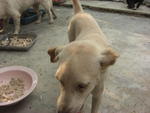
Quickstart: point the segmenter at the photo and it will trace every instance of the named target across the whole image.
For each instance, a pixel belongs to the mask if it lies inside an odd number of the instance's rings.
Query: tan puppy
[[[51,58],[51,62],[55,62],[59,61],[59,66],[56,73],[56,78],[60,81],[61,87],[60,95],[57,102],[58,112],[59,113],[73,113],[82,112],[82,109],[85,102],[87,98],[91,93],[92,95],[92,108],[91,113],[99,113],[98,109],[100,104],[101,99],[101,95],[103,91],[104,85],[104,75],[107,68],[109,66],[115,63],[116,59],[118,56],[118,54],[114,52],[110,46],[109,45],[105,37],[105,36],[92,16],[88,14],[83,12],[82,8],[78,0],[72,0],[73,2],[74,11],[75,13],[71,20],[69,24],[68,31],[70,43],[62,47],[50,48],[48,52]]]
[[[37,21],[37,23],[40,23],[41,21],[41,16],[39,10],[38,11],[39,5],[42,5],[45,9],[47,12],[49,16],[49,23],[53,23],[53,14],[56,19],[56,16],[53,10],[53,7],[52,0],[0,0],[0,19],[4,19],[6,21],[5,23],[5,27],[7,22],[6,20],[10,17],[12,17],[14,21],[15,27],[15,29],[14,34],[18,34],[20,30],[20,19],[22,12],[31,7],[32,6],[34,6],[34,8],[36,11],[39,17]]]

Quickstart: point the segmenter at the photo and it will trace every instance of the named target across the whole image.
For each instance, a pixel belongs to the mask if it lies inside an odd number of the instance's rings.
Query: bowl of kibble
[[[6,50],[13,51],[11,50],[20,51],[26,51],[30,49],[34,44],[36,41],[36,37],[38,36],[34,33],[28,33],[26,34],[7,34],[0,38],[0,50]]]
[[[35,88],[37,84],[38,78],[37,79],[37,74],[31,69],[26,67],[20,66],[8,66],[10,67],[6,67],[0,68],[0,106],[5,106],[14,104],[22,100],[28,96],[28,95],[32,93],[32,92]]]

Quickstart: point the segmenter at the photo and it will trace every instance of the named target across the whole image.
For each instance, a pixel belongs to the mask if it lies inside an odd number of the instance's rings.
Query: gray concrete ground
[[[135,10],[129,9],[127,8],[127,4],[126,4],[122,2],[118,2],[106,1],[92,0],[88,0],[88,3],[87,0],[84,0],[82,1],[81,2],[84,7],[86,7],[97,10],[109,12],[118,13],[126,14],[130,15],[128,14],[132,15],[141,16],[150,17],[150,8],[144,5],[141,5],[139,9]],[[63,4],[63,6],[68,7],[70,7],[72,4],[70,0],[67,1],[67,2]]]
[[[108,74],[107,79],[105,83],[105,88],[101,105],[100,110],[103,113],[150,113],[150,64],[150,22],[149,18],[144,18],[108,13],[104,13],[87,10],[85,11],[92,14],[96,19],[112,45],[120,54],[120,58],[118,59],[117,63],[108,70]],[[47,52],[48,48],[51,47],[68,43],[67,34],[67,25],[69,17],[72,13],[72,9],[66,8],[57,7],[56,10],[58,17],[54,24],[48,25],[47,17],[45,17],[42,23],[38,25],[33,24],[22,26],[22,32],[30,32],[32,31],[38,34],[37,41],[35,45],[27,52],[12,52],[0,51],[0,67],[8,66],[13,65],[20,65],[29,67],[36,71],[38,75],[39,79],[38,85],[32,94],[24,100],[15,105],[7,107],[0,107],[0,113],[55,113],[56,109],[56,99],[58,95],[59,90],[58,83],[54,76],[58,64],[51,64]],[[85,109],[86,113],[90,113],[91,97],[90,97],[87,102]]]

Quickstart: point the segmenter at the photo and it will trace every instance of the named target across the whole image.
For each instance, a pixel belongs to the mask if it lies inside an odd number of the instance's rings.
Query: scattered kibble
[[[11,46],[20,47],[25,47],[29,45],[30,43],[31,45],[32,39],[30,38],[19,38],[16,36],[12,38],[9,39],[11,40],[6,39],[8,40],[3,40],[0,42],[0,46],[9,46],[7,45]]]
[[[0,85],[0,103],[5,102],[9,102],[14,100],[20,97],[24,94],[24,84],[22,80],[18,78],[19,79],[11,78],[10,82],[8,84]]]

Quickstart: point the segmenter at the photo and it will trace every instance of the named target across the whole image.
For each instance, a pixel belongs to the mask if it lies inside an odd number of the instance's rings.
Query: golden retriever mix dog
[[[53,63],[59,61],[59,65],[55,76],[59,80],[61,85],[60,92],[57,102],[58,113],[75,113],[82,112],[82,109],[87,98],[91,93],[92,95],[92,108],[91,113],[99,113],[99,106],[101,102],[101,97],[104,87],[104,80],[105,72],[109,66],[114,64],[118,56],[118,55],[111,47],[107,41],[105,36],[98,25],[94,18],[90,15],[84,12],[80,4],[79,0],[72,0],[74,9],[74,15],[71,20],[68,27],[68,31],[69,39],[70,43],[62,47],[57,47],[51,48],[48,50],[48,54],[49,54]]]

